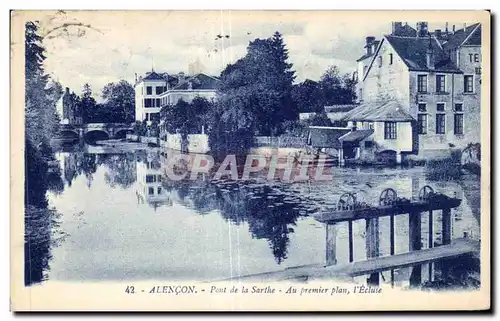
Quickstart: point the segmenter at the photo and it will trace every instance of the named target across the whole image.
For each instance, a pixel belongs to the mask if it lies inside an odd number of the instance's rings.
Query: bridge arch
[[[120,128],[115,131],[114,138],[119,139],[126,138],[127,133],[128,134],[132,134],[134,131],[132,129],[128,128]]]
[[[79,139],[79,134],[76,130],[64,129],[60,131],[59,130],[58,136],[59,138],[66,139]]]
[[[386,163],[396,163],[397,161],[397,153],[395,150],[389,149],[384,149],[386,150],[382,150],[376,153],[376,158],[377,162]]]
[[[101,140],[106,140],[110,139],[110,136],[108,132],[104,130],[96,129],[94,130],[90,130],[85,133],[84,136],[85,141],[90,142],[95,142]]]

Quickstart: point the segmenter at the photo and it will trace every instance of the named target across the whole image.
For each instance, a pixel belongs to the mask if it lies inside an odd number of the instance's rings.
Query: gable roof
[[[339,138],[343,136],[352,129],[347,128],[329,127],[313,126],[309,126],[310,136],[310,145],[314,148],[333,148],[337,149],[341,148],[341,144]]]
[[[338,105],[324,106],[324,111],[327,113],[343,112],[347,112],[359,106],[359,104],[342,104]]]
[[[359,130],[355,130],[350,132],[345,135],[340,137],[339,140],[344,142],[357,143],[368,137],[374,133],[374,129],[361,129]]]
[[[219,79],[202,73],[200,73],[193,76],[186,78],[185,82],[182,83],[171,89],[175,90],[186,90],[190,89],[197,90],[215,90]],[[191,83],[191,88],[190,86]]]
[[[157,73],[153,71],[146,74],[146,76],[141,80],[165,80],[164,77]]]
[[[444,50],[438,40],[434,37],[404,37],[387,35],[385,38],[408,67],[411,71],[426,71],[462,73],[460,69],[455,64]],[[432,49],[434,56],[434,69],[428,69],[426,55],[429,48]]]
[[[416,37],[417,36],[417,32],[414,28],[407,24],[395,28],[397,29],[391,34],[395,36]]]
[[[398,121],[402,122],[411,121],[415,119],[405,111],[403,106],[397,101],[391,100],[392,101],[383,102],[365,103],[354,109],[345,114],[343,118],[344,121]]]
[[[447,41],[443,43],[443,48],[446,50],[453,50],[463,45],[467,41],[474,35],[474,38],[471,44],[477,45],[481,45],[481,27],[480,23],[476,23],[465,28],[465,31],[463,28],[458,30],[454,33],[449,35]],[[479,35],[479,37],[476,36]]]

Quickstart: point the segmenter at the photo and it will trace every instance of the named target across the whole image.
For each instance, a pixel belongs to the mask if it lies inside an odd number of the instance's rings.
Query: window
[[[446,90],[446,86],[445,79],[446,81],[445,75],[436,75],[436,92],[440,93],[444,93]]]
[[[157,189],[157,194],[161,194],[162,189],[163,188],[159,187]]]
[[[155,107],[160,107],[161,106],[160,99],[161,98],[157,98],[156,100],[156,104]]]
[[[145,113],[145,120],[148,121],[149,121],[149,113]]]
[[[374,125],[373,122],[369,122],[368,127],[368,128],[373,130],[374,129]]]
[[[462,103],[456,103],[454,109],[455,114],[454,115],[454,134],[457,135],[463,135],[464,133],[464,128],[463,130],[464,125],[464,121],[463,112],[464,111]]]
[[[148,190],[148,194],[150,195],[154,195],[154,188],[153,187],[149,187]]]
[[[361,87],[359,90],[359,100],[362,101],[363,99],[363,90]]]
[[[160,116],[159,113],[151,113],[150,116],[150,120],[153,121],[159,121]]]
[[[436,134],[445,134],[445,114],[436,114]]]
[[[162,93],[163,92],[163,88],[165,87],[162,86],[157,86],[156,89],[156,95],[158,95]]]
[[[363,76],[366,75],[367,70],[368,66],[364,66],[363,71]]]
[[[474,90],[473,85],[473,75],[464,75],[464,93],[473,93]]]
[[[438,111],[444,112],[445,110],[445,104],[443,103],[437,103],[436,108],[437,112]]]
[[[378,66],[381,67],[382,65],[382,56],[379,56],[378,59]]]
[[[357,122],[356,121],[352,121],[352,127],[355,128],[357,127]]]
[[[160,182],[161,182],[162,178],[161,180],[162,176],[161,175],[157,175],[157,181]]]
[[[463,135],[463,114],[459,113],[455,113],[457,114],[454,114],[454,134],[457,135]]]
[[[418,111],[421,112],[425,112],[427,111],[426,104],[424,103],[419,103],[418,106]]]
[[[417,80],[417,91],[420,93],[426,93],[427,91],[427,75],[418,75]]]
[[[417,122],[418,135],[419,134],[427,134],[427,114],[418,114],[417,117],[418,117]]]
[[[153,99],[150,98],[146,98],[144,101],[144,107],[148,108],[150,107],[154,107],[152,106],[153,102]]]
[[[384,125],[384,135],[385,139],[397,139],[397,123],[395,122],[385,122]]]
[[[147,86],[146,89],[146,94],[148,95],[152,95],[152,87],[151,86]]]
[[[373,141],[365,141],[365,148],[372,148],[374,144]]]
[[[393,55],[391,52],[389,55],[389,64],[392,65],[393,63]]]
[[[146,183],[151,183],[156,182],[156,176],[154,175],[146,175]]]

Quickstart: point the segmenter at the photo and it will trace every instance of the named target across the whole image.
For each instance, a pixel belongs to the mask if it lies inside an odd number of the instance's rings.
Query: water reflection
[[[324,262],[324,228],[309,215],[330,208],[344,192],[353,192],[368,202],[378,202],[379,193],[388,186],[396,189],[400,197],[412,198],[422,186],[429,184],[451,196],[468,196],[460,182],[428,182],[422,170],[335,168],[334,181],[289,183],[269,182],[263,177],[255,177],[250,181],[210,180],[200,174],[197,180],[170,181],[165,173],[165,157],[157,149],[117,154],[72,152],[58,154],[64,184],[49,194],[49,199],[64,216],[64,227],[72,237],[61,245],[53,259],[52,278],[67,279],[120,279],[127,278],[150,279],[216,279],[280,269],[291,266]],[[479,225],[473,214],[478,205],[464,200],[462,205],[453,211],[454,218],[453,231],[455,237],[461,237],[465,231],[473,236],[479,236]],[[396,254],[408,251],[408,218],[404,215],[396,218]],[[354,227],[355,261],[366,259],[364,221],[356,221]],[[338,263],[348,263],[347,224],[340,223],[338,237]],[[388,219],[382,218],[380,222],[380,255],[389,255]],[[434,241],[437,246],[441,242],[440,217],[438,213],[434,218]],[[424,215],[422,219],[422,248],[428,247],[428,218]],[[395,271],[401,281],[410,279],[408,268]],[[262,250],[261,241],[266,242],[267,254]],[[76,213],[84,213],[77,223]],[[74,264],[66,260],[67,256],[73,257]],[[239,232],[247,230],[249,238]],[[267,261],[269,254],[274,262]]]

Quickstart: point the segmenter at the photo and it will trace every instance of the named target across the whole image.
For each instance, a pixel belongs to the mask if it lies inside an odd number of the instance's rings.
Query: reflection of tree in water
[[[48,163],[54,161],[53,155],[47,152],[39,152],[27,139],[25,147],[25,168],[26,172],[25,179],[25,213],[24,264],[24,273],[25,285],[30,285],[34,283],[38,283],[44,280],[44,273],[49,269],[50,251],[51,244],[54,242],[53,237],[53,229],[58,225],[54,222],[58,214],[52,209],[48,208],[48,203],[46,197],[46,193],[49,188],[53,189],[57,192],[61,189],[60,182],[59,172],[54,166],[49,167]]]
[[[136,182],[137,176],[136,159],[135,155],[131,153],[124,154],[110,155],[104,159],[103,163],[109,169],[105,174],[105,182],[113,188],[119,186],[124,189],[129,187]]]
[[[90,189],[93,179],[93,176],[97,170],[99,164],[99,160],[98,155],[94,154],[78,153],[70,153],[63,156],[64,169],[63,174],[64,180],[67,182],[68,186],[71,186],[73,181],[81,174],[85,175],[87,181],[87,185]]]
[[[195,181],[186,180],[178,181],[167,180],[163,186],[168,190],[176,190],[181,199],[202,214],[214,210],[219,210],[223,218],[235,225],[247,221],[252,236],[258,239],[267,239],[276,261],[280,265],[287,257],[289,242],[289,234],[294,232],[293,226],[306,207],[304,201],[277,188],[264,184],[259,184],[254,182],[204,181],[199,179]]]

